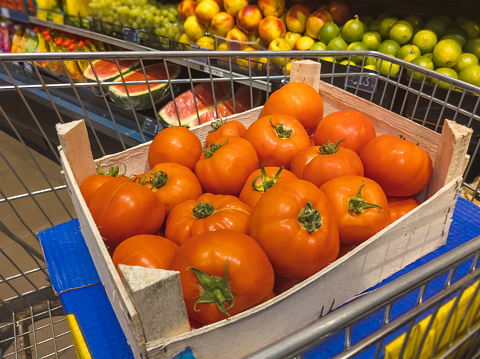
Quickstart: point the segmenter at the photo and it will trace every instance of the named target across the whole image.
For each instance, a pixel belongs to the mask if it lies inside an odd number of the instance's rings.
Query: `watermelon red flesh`
[[[203,83],[199,84],[194,87],[195,99],[191,90],[185,92],[175,99],[175,104],[173,100],[167,104],[160,110],[159,115],[164,121],[171,125],[179,125],[191,127],[198,124],[197,112],[195,108],[195,103],[198,110],[198,116],[202,115],[214,107],[216,102],[217,106],[227,100],[231,95],[230,85],[225,82],[215,82],[214,84],[215,100],[212,91],[212,87],[211,83]]]
[[[233,104],[233,97],[229,99],[221,104],[217,106],[217,110],[214,108],[210,110],[201,116],[200,117],[200,124],[202,124],[210,121],[214,121],[220,118],[224,118],[235,114],[236,113],[240,113],[259,106],[262,100],[262,91],[256,88],[252,88],[253,106],[251,108],[250,91],[250,86],[242,86],[235,94],[235,110]],[[218,111],[218,118],[217,116],[217,112]]]
[[[85,69],[84,74],[85,78],[91,81],[97,81],[95,74],[96,73],[99,81],[105,81],[112,80],[118,76],[131,70],[139,65],[139,61],[134,59],[130,60],[119,60],[118,64],[113,60],[105,60],[100,60],[92,61],[92,65],[90,65]]]
[[[145,73],[141,68],[137,70],[126,73],[123,77],[124,85],[121,77],[117,78],[114,82],[122,82],[122,84],[109,86],[110,95],[114,103],[125,109],[130,108],[130,100],[135,110],[140,110],[147,109],[152,107],[152,102],[150,96],[150,92],[155,103],[164,102],[169,96],[169,87],[167,82],[163,83],[151,83],[151,81],[165,80],[169,77],[174,80],[180,74],[180,66],[173,64],[168,64],[168,76],[164,64],[149,65],[145,67]],[[145,82],[145,78],[149,84],[127,84],[130,82],[137,81],[141,81]]]

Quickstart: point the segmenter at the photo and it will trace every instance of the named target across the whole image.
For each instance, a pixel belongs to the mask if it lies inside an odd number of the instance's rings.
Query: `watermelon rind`
[[[83,74],[86,79],[91,82],[97,82],[97,77],[99,82],[105,82],[116,79],[120,74],[120,73],[124,74],[129,72],[135,69],[139,66],[139,60],[119,60],[120,71],[115,61],[111,60],[99,59],[100,60],[95,60],[85,69]],[[109,65],[110,69],[106,70],[104,66],[105,64]],[[95,74],[92,69],[92,65],[95,70]]]
[[[196,101],[193,101],[193,93],[191,89],[178,96],[175,100],[176,106],[174,106],[173,101],[170,102],[163,107],[159,112],[159,117],[170,126],[183,126],[191,128],[198,125],[197,111],[198,109],[198,116],[201,116],[210,110],[215,107],[215,102],[218,105],[224,102],[231,97],[231,92],[230,85],[225,82],[214,82],[215,101],[211,92],[211,83],[201,83],[195,86],[194,89]],[[200,91],[208,91],[212,98],[208,103],[205,99],[203,95],[202,97]],[[197,105],[197,110],[195,107],[195,103]]]
[[[136,85],[128,85],[129,78],[131,76],[135,73],[142,73],[142,80],[137,81],[144,81],[144,74],[142,68],[129,72],[123,75],[123,80],[127,85],[113,85],[109,86],[109,93],[112,100],[116,105],[126,110],[131,109],[130,103],[132,105],[134,110],[145,110],[153,107],[150,95],[151,94],[155,105],[166,102],[170,97],[170,87],[168,83],[154,84],[149,82],[149,86],[143,85],[145,90],[139,91],[132,91],[131,87]],[[181,69],[180,65],[172,64],[168,64],[168,73],[171,79],[175,79],[179,76]],[[145,67],[145,72],[148,76],[150,72],[158,68],[161,70],[165,70],[165,66],[162,62],[161,64],[154,64]],[[120,76],[113,81],[117,82],[122,82],[122,76]],[[166,74],[164,79],[167,79]],[[127,86],[127,92],[125,89]]]

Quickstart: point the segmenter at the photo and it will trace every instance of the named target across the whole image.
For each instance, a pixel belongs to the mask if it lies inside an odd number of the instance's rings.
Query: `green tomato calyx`
[[[272,122],[272,118],[270,118],[270,123],[274,129],[276,134],[278,137],[283,139],[290,138],[292,134],[293,130],[292,129],[287,127],[282,123],[275,125]]]
[[[198,219],[202,219],[212,215],[215,211],[214,206],[207,202],[204,202],[196,204],[192,210],[193,216]]]
[[[149,180],[144,182],[150,184],[157,189],[158,189],[166,185],[168,181],[168,174],[160,170],[149,175],[153,176]]]
[[[346,140],[346,138],[340,140],[335,143],[331,143],[328,139],[327,142],[327,144],[321,145],[319,148],[319,153],[322,155],[329,155],[337,153],[339,149],[340,145],[340,143]]]
[[[284,167],[282,166],[277,172],[271,180],[267,175],[263,166],[264,165],[260,165],[261,174],[255,177],[252,183],[252,186],[254,189],[263,193],[267,191],[269,189],[277,182],[278,178]],[[261,180],[260,184],[256,184],[257,180],[261,175]]]
[[[312,202],[307,202],[305,206],[301,211],[297,218],[302,227],[310,233],[311,233],[319,229],[322,225],[322,218],[319,211],[313,208]]]
[[[212,122],[211,124],[212,130],[209,131],[209,133],[211,133],[217,131],[220,127],[226,123],[226,118],[225,120],[221,119],[220,120]]]
[[[228,143],[228,140],[221,144],[219,144],[211,143],[207,149],[200,151],[204,153],[206,159],[207,158],[211,158],[215,152],[221,148],[223,146]]]
[[[360,187],[356,196],[351,198],[348,203],[348,209],[350,213],[352,213],[361,214],[365,209],[370,208],[378,208],[380,212],[384,211],[382,207],[374,204],[368,203],[362,198],[361,191],[365,185],[365,181],[363,181],[363,183],[361,187]]]
[[[101,167],[101,163],[98,163],[96,168],[97,174],[110,176],[113,177],[120,177],[125,175],[126,173],[126,166],[124,163],[124,170],[123,174],[119,174],[119,167],[117,166],[110,166],[108,173],[104,172],[102,168]]]
[[[196,301],[194,309],[197,313],[201,309],[197,309],[197,305],[203,303],[212,303],[216,304],[221,313],[222,313],[229,317],[231,315],[226,311],[234,307],[235,299],[229,288],[230,286],[227,281],[228,273],[228,258],[225,262],[225,274],[223,278],[217,280],[216,276],[210,276],[198,269],[191,266],[187,268],[187,272],[191,268],[194,272],[204,292],[202,296]],[[228,308],[225,308],[226,302],[232,302]]]

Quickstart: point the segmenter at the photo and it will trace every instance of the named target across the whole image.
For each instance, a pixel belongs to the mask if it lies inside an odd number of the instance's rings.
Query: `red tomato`
[[[245,134],[244,138],[252,144],[258,155],[260,163],[265,166],[283,166],[288,169],[293,158],[298,152],[310,146],[310,140],[307,133],[299,121],[292,116],[279,114],[274,114],[259,118],[250,125]]]
[[[360,157],[364,166],[365,173],[365,177],[371,178],[381,186],[387,196],[400,196],[398,197],[412,196],[423,190],[428,184],[431,178],[433,170],[432,160],[427,152],[416,145],[404,139],[391,135],[386,134],[379,136],[367,143],[360,153]]]
[[[324,184],[320,188],[327,196],[330,201],[333,210],[338,220],[339,224],[340,243],[358,245],[365,241],[382,229],[386,227],[390,222],[390,214],[387,199],[381,187],[372,180],[361,176],[348,175],[332,179]]]
[[[202,150],[202,145],[198,137],[190,130],[184,127],[178,126],[173,126],[164,129],[157,134],[151,143],[148,152],[148,161],[151,169],[158,163],[171,162],[177,163],[185,166],[192,170],[193,170],[196,162],[197,161]]]
[[[252,213],[249,226],[250,234],[266,252],[274,268],[276,274],[286,278],[304,279],[314,274],[335,260],[339,251],[338,225],[326,195],[310,182],[297,179],[292,179],[278,183],[270,189],[261,197]]]
[[[341,244],[340,247],[339,253],[337,257],[337,259],[342,257],[348,253],[349,252],[353,250],[356,246],[357,245],[349,244]]]
[[[140,184],[131,182],[127,177],[118,177],[102,185],[91,198],[89,209],[102,237],[108,247],[116,247],[119,243],[128,238],[141,234],[153,234],[157,233],[163,223],[165,215],[164,205],[160,200],[151,190]]]
[[[371,140],[376,137],[376,130],[369,118],[358,111],[349,110],[347,111],[338,111],[325,116],[318,125],[314,136],[315,144],[319,146],[325,144],[329,141],[335,143],[344,139],[340,144],[341,147],[348,148],[359,154],[363,147]]]
[[[234,120],[229,121],[223,120],[219,120],[212,123],[212,130],[208,134],[206,138],[206,145],[207,147],[212,143],[222,137],[241,137],[243,138],[247,129],[241,122]]]
[[[347,148],[339,147],[340,141],[335,144],[329,143],[326,145],[310,147],[301,151],[293,158],[290,169],[297,177],[311,182],[319,187],[331,179],[346,175],[353,175],[364,176],[363,166],[359,156],[353,151]]]
[[[284,292],[290,289],[300,282],[302,282],[302,280],[297,279],[285,278],[275,274],[275,278],[274,291],[276,295],[279,295]]]
[[[148,172],[146,176],[141,179],[145,186],[153,190],[165,206],[166,217],[176,205],[188,200],[195,200],[203,193],[202,188],[198,179],[192,171],[185,166],[175,163],[161,163],[154,166],[152,170]]]
[[[191,237],[179,247],[171,262],[170,270],[180,271],[180,276],[184,299],[189,316],[203,324],[208,324],[216,322],[249,309],[258,304],[273,290],[274,280],[274,272],[266,254],[252,238],[240,232],[227,230],[210,231]]]
[[[155,268],[169,270],[171,260],[179,245],[163,237],[156,235],[138,235],[129,238],[120,243],[116,248],[111,259],[118,271],[118,264],[134,266],[140,266],[148,268]]]
[[[309,85],[302,83],[294,82],[290,82],[270,95],[262,110],[261,116],[277,114],[283,114],[292,116],[297,119],[302,124],[310,135],[316,130],[318,123],[323,119],[323,102],[319,93]]]
[[[259,167],[258,157],[253,146],[246,140],[242,138],[232,137],[234,138],[222,137],[203,151],[196,165],[194,171],[201,184],[204,191],[216,194],[221,194],[238,196],[246,180],[251,173]]]
[[[421,204],[416,198],[412,197],[388,197],[387,199],[389,204],[391,221],[392,223],[406,214]]]
[[[167,219],[166,225],[165,236],[176,243],[181,244],[191,236],[208,231],[213,231],[221,229],[229,229],[239,231],[248,234],[248,224],[252,209],[237,198],[229,195],[214,195],[210,193],[205,193],[196,200],[188,200],[174,207]]]
[[[272,290],[271,292],[267,294],[267,296],[262,299],[258,304],[261,304],[266,302],[270,300],[271,299],[273,299],[276,295],[274,291]]]
[[[84,198],[87,205],[88,206],[92,196],[101,185],[117,177],[124,176],[125,172],[123,174],[119,174],[119,166],[111,166],[108,173],[105,173],[101,168],[100,162],[97,166],[97,174],[90,175],[83,180],[80,189],[81,193]]]
[[[239,196],[240,200],[248,205],[253,209],[261,196],[270,188],[277,183],[287,179],[296,179],[297,177],[291,172],[281,167],[264,167],[260,164],[260,169],[254,171],[248,178]]]

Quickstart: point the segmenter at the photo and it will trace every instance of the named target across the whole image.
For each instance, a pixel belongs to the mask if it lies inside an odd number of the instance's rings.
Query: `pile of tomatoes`
[[[189,316],[200,325],[213,323],[262,303],[323,269],[349,250],[362,243],[419,204],[415,196],[426,187],[432,174],[432,162],[427,152],[405,138],[388,135],[377,136],[374,126],[366,115],[353,110],[334,112],[324,117],[322,96],[308,85],[301,83],[288,83],[269,97],[259,118],[247,128],[238,121],[218,121],[207,137],[205,150],[196,135],[184,127],[170,127],[160,132],[150,144],[148,159],[151,170],[146,173],[128,177],[120,175],[117,168],[87,178],[81,185],[81,191],[116,266],[120,263],[173,270],[180,272],[184,299]]]

